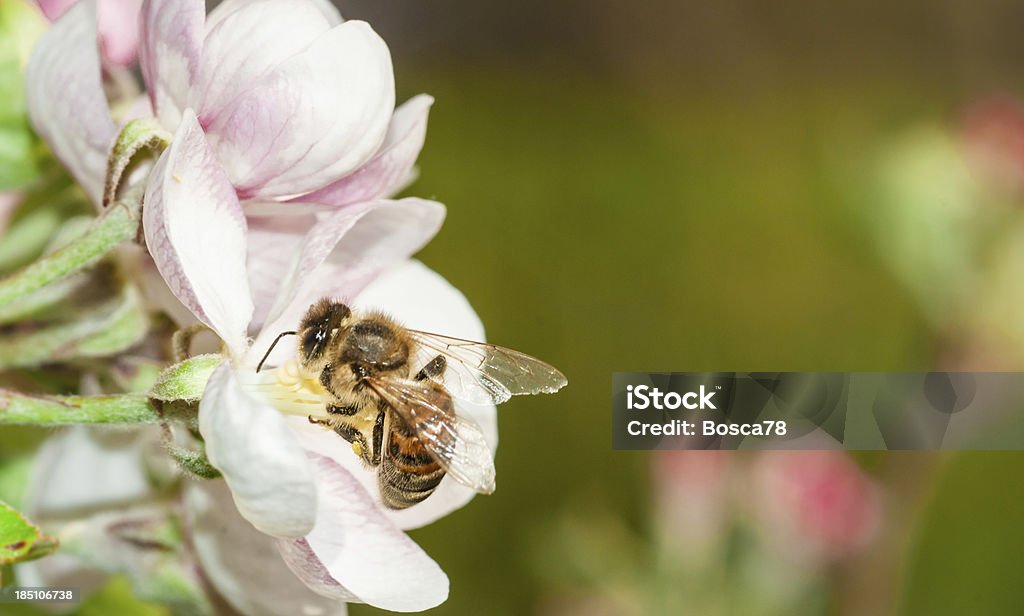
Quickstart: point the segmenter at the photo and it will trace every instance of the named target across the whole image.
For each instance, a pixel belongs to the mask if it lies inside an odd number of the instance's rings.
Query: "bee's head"
[[[308,367],[330,360],[329,349],[335,348],[337,341],[343,338],[353,319],[351,310],[344,304],[326,299],[322,299],[310,307],[302,321],[298,332],[299,340],[299,354],[303,364]]]
[[[338,362],[350,365],[355,376],[360,379],[370,375],[397,369],[405,365],[408,359],[409,347],[399,327],[389,319],[381,315],[371,315],[354,322],[346,329],[340,350]]]

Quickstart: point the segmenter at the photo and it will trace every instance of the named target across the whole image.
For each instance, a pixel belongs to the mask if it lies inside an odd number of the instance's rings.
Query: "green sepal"
[[[222,476],[219,470],[212,466],[207,457],[204,451],[194,451],[168,443],[163,444],[167,452],[183,470],[200,479],[216,479]]]
[[[156,154],[160,153],[169,145],[172,136],[158,124],[155,120],[146,118],[133,120],[127,123],[119,134],[108,158],[108,168],[102,201],[103,207],[108,207],[115,199],[123,177],[129,166],[143,150]]]
[[[149,397],[166,402],[175,401],[195,402],[201,399],[208,380],[216,368],[226,360],[224,356],[217,354],[205,354],[195,356],[173,365],[163,371],[150,391]]]

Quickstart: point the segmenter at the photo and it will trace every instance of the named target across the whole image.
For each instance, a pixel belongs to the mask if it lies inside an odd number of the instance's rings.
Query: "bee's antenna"
[[[256,368],[256,372],[259,373],[264,363],[267,359],[281,338],[288,335],[295,335],[298,333],[295,331],[286,331],[278,335],[268,349]]]

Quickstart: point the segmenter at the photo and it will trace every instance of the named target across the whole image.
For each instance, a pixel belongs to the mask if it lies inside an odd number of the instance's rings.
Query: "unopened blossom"
[[[852,555],[867,545],[878,532],[882,517],[879,489],[844,452],[823,450],[819,451],[771,451],[761,453],[753,464],[752,486],[753,496],[751,505],[754,514],[762,523],[767,537],[779,551],[795,560],[811,564],[824,564]]]

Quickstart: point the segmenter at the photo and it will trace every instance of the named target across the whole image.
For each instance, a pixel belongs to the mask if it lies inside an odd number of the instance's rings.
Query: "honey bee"
[[[282,336],[298,335],[299,367],[308,379],[316,379],[322,387],[327,412],[321,416],[309,416],[309,422],[331,429],[347,441],[366,465],[375,469],[383,503],[391,509],[405,509],[431,496],[446,474],[480,493],[492,493],[496,484],[492,454],[478,425],[456,413],[455,399],[477,404],[499,404],[518,394],[554,393],[568,383],[563,373],[533,357],[503,347],[408,329],[381,312],[354,313],[347,305],[324,298],[310,307],[296,331],[280,333],[257,368],[257,372]]]

